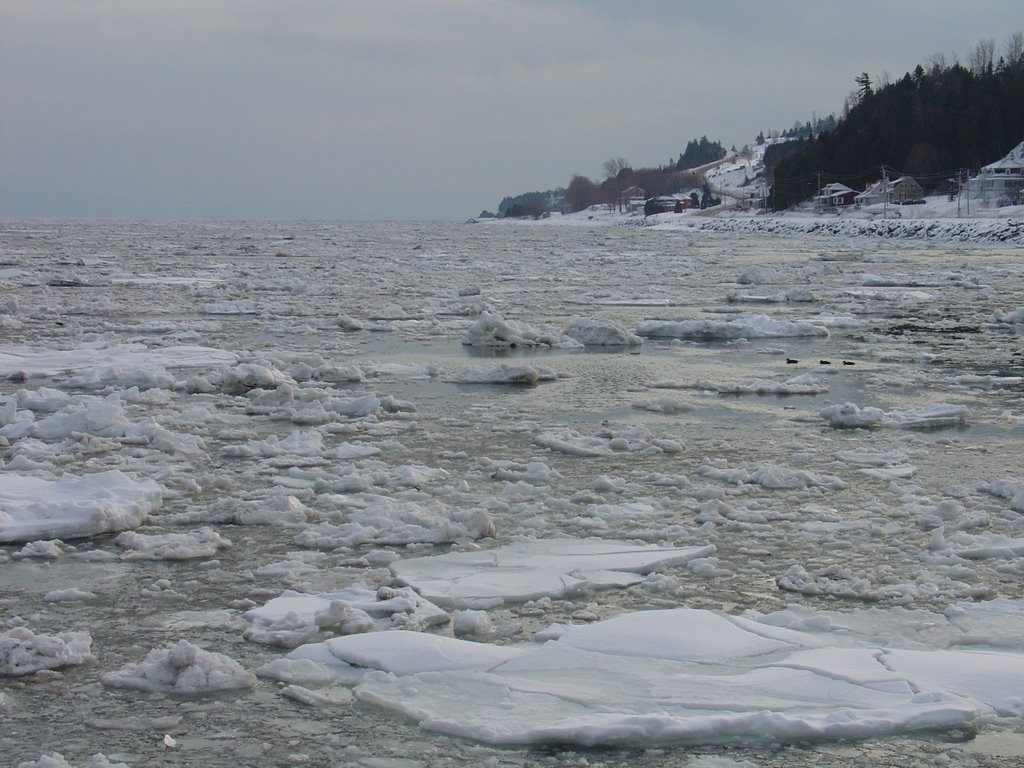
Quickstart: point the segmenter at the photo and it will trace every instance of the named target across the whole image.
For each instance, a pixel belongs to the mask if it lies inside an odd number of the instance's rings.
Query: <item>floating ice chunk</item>
[[[871,467],[858,470],[858,473],[867,476],[883,479],[900,479],[910,477],[917,473],[917,467],[908,464],[879,467]]]
[[[1011,717],[1024,717],[1024,698],[1021,694],[1020,680],[1024,680],[1024,657],[1019,653],[1012,654],[997,652],[893,649],[885,652],[882,660],[889,669],[903,676],[918,690],[941,692],[953,697],[979,702],[985,709],[991,708],[997,715]]]
[[[335,320],[335,325],[345,331],[352,332],[363,330],[366,326],[362,321],[347,315],[339,315]]]
[[[110,386],[125,388],[136,387],[140,389],[162,389],[169,390],[174,387],[175,379],[164,367],[151,365],[135,366],[116,365],[101,367],[89,367],[80,371],[74,376],[68,378],[63,384],[70,388],[95,390]]]
[[[68,551],[74,552],[75,548],[58,539],[51,540],[41,540],[28,542],[22,549],[12,554],[12,559],[36,558],[52,560],[59,558]]]
[[[547,347],[582,348],[582,343],[563,334],[540,332],[525,324],[514,321],[507,321],[485,310],[470,326],[463,337],[462,344],[466,346],[483,347]]]
[[[278,493],[263,499],[249,500],[233,498],[224,498],[205,504],[195,506],[182,513],[165,514],[164,519],[173,524],[215,523],[237,525],[291,525],[305,523],[313,514],[299,499],[289,493]]]
[[[18,763],[18,768],[129,768],[128,764],[121,762],[113,763],[102,753],[95,754],[77,766],[68,762],[60,752],[43,753],[38,760]]]
[[[237,357],[232,353],[224,350],[191,345],[183,345],[148,348],[141,344],[122,344],[110,346],[99,344],[84,344],[72,350],[54,350],[35,347],[19,346],[0,348],[0,377],[8,377],[21,374],[54,376],[69,372],[76,372],[88,367],[104,368],[116,366],[138,368],[149,366],[182,367],[197,367],[236,363]]]
[[[960,531],[946,537],[945,542],[955,555],[968,559],[979,560],[997,558],[1015,558],[1024,556],[1024,538],[1013,538],[999,533],[989,533],[973,535]]]
[[[607,456],[613,453],[608,441],[599,437],[586,437],[571,429],[565,428],[561,429],[548,429],[534,436],[533,442],[540,447],[559,452],[577,456],[592,457]]]
[[[521,648],[505,662],[445,666],[456,651],[449,640],[440,643],[442,654],[426,653],[421,657],[399,636],[385,636],[363,656],[360,648],[345,649],[349,638],[331,641],[344,661],[383,669],[365,675],[355,690],[357,699],[402,713],[429,729],[493,744],[567,743],[587,746],[640,745],[692,742],[797,741],[809,738],[844,739],[967,725],[980,715],[994,711],[1012,714],[1022,701],[1012,693],[1022,659],[1019,654],[927,653],[850,646],[840,633],[795,631],[708,611],[677,609],[627,614],[599,623],[565,628],[545,644]],[[964,673],[948,681],[935,680],[943,665],[958,665],[961,655],[969,656]],[[325,655],[323,649],[310,645],[304,653]],[[999,679],[999,668],[1012,671]]]
[[[624,427],[607,427],[592,436],[584,436],[569,428],[559,428],[544,430],[533,436],[534,445],[570,455],[586,457],[597,457],[614,455],[618,453],[633,452],[648,454],[669,453],[678,453],[682,446],[675,440],[655,437],[651,432],[642,426],[633,425]]]
[[[199,312],[203,314],[220,315],[239,315],[258,314],[262,311],[260,305],[256,302],[250,299],[239,299],[237,300],[227,300],[203,305],[199,308]]]
[[[711,320],[654,320],[641,323],[636,330],[637,335],[652,338],[673,338],[706,341],[785,337],[827,337],[830,333],[825,326],[813,323],[777,320],[762,314],[757,314],[725,321]]]
[[[655,413],[674,414],[696,411],[696,406],[688,402],[666,398],[660,398],[653,400],[648,400],[634,401],[630,407]]]
[[[743,658],[802,648],[814,640],[795,631],[770,629],[740,618],[699,609],[672,609],[629,613],[594,624],[571,626],[558,639],[559,644],[581,650],[627,657],[631,656],[688,662],[718,664]],[[643,638],[642,645],[638,643],[638,638]]]
[[[41,670],[51,670],[71,666],[81,665],[94,660],[91,651],[91,635],[86,631],[75,631],[61,632],[54,635],[36,634],[26,627],[17,627],[0,633],[0,676],[21,676],[35,673]]]
[[[255,457],[274,457],[286,455],[308,457],[320,457],[323,453],[323,434],[316,429],[304,431],[294,431],[283,439],[275,435],[269,435],[265,440],[251,441],[242,445],[233,445],[225,446],[222,450],[224,455],[238,457],[244,456]]]
[[[977,602],[961,602],[949,607],[944,615],[956,629],[955,643],[964,646],[980,645],[990,648],[1002,648],[1021,652],[1024,648],[1024,602],[998,598]]]
[[[257,676],[291,684],[321,686],[330,685],[337,680],[337,673],[326,665],[310,659],[301,658],[299,659],[276,659],[255,670]]]
[[[456,613],[452,622],[452,633],[457,637],[471,636],[484,637],[492,633],[494,629],[493,623],[486,611],[476,610],[464,610]]]
[[[834,428],[864,428],[881,426],[885,418],[885,412],[875,407],[869,407],[861,408],[853,403],[848,402],[843,404],[835,404],[823,408],[820,414]]]
[[[1014,511],[1024,513],[1024,482],[1013,479],[1004,479],[983,486],[983,489],[992,494],[1008,500],[1010,508]]]
[[[1012,324],[1024,324],[1024,306],[1011,311],[1006,311],[999,309],[995,310],[992,318],[993,322]]]
[[[865,320],[854,315],[829,312],[824,312],[808,318],[808,321],[825,326],[830,329],[844,329],[859,328],[865,326]]]
[[[704,462],[699,470],[702,475],[725,482],[738,485],[753,483],[772,490],[824,487],[836,490],[846,487],[846,483],[836,476],[816,473],[808,470],[795,469],[771,464],[763,464],[750,471],[743,468],[732,468],[725,466],[723,462]]]
[[[45,537],[80,538],[108,532],[116,532],[140,526],[149,515],[160,508],[163,492],[160,486],[150,480],[135,481],[117,469],[80,477],[65,473],[57,482],[28,476],[0,472],[0,542],[25,542]]]
[[[244,616],[251,624],[244,634],[249,641],[291,647],[336,634],[353,634],[399,628],[419,631],[448,622],[449,618],[445,611],[407,587],[393,588],[385,587],[375,590],[354,586],[338,592],[310,594],[287,590],[261,607],[249,610]]]
[[[906,452],[898,450],[886,452],[878,452],[865,449],[855,449],[853,450],[841,451],[836,453],[836,458],[841,461],[852,464],[871,467],[883,467],[893,465],[901,465],[909,460],[909,456]]]
[[[778,586],[783,590],[808,595],[822,595],[868,601],[890,600],[900,603],[908,603],[921,593],[929,591],[929,587],[913,583],[895,584],[881,584],[867,577],[857,575],[848,569],[833,565],[809,572],[802,566],[797,564],[789,567],[777,580]]]
[[[222,391],[233,394],[241,394],[253,389],[273,389],[286,384],[295,385],[294,380],[282,372],[269,366],[256,363],[245,363],[226,368],[220,372],[219,383]]]
[[[824,487],[835,490],[846,488],[846,483],[836,476],[819,474],[808,470],[796,469],[769,464],[762,464],[750,473],[749,482],[759,485],[767,489],[777,490],[782,489],[795,489],[811,487]]]
[[[252,688],[255,684],[255,676],[243,668],[234,660],[224,655],[203,650],[184,639],[167,648],[151,650],[143,661],[127,665],[120,670],[102,675],[101,681],[105,686],[151,692],[173,693],[188,695],[203,695],[217,692]]]
[[[76,602],[91,601],[97,599],[97,594],[73,587],[68,589],[51,591],[44,594],[43,599],[46,602]]]
[[[77,432],[97,436],[113,436],[122,435],[131,422],[127,419],[119,397],[100,398],[89,396],[78,397],[60,410],[35,421],[23,432],[27,435],[45,440],[56,440],[68,437]],[[3,433],[12,434],[5,427]],[[11,435],[18,438],[22,435]]]
[[[968,412],[967,406],[942,403],[938,403],[918,410],[890,412],[886,413],[885,424],[907,429],[928,429],[957,426],[966,423]]]
[[[367,361],[358,364],[365,378],[366,377],[383,378],[381,377],[419,379],[436,377],[442,373],[441,368],[432,363],[387,363]]]
[[[323,523],[308,528],[296,536],[295,541],[299,546],[323,549],[331,549],[371,544],[381,546],[402,546],[420,543],[442,543],[483,538],[493,536],[495,531],[494,524],[489,515],[482,509],[459,510],[437,502],[422,502],[376,497],[366,508],[353,510],[344,524]]]
[[[549,485],[562,477],[560,473],[541,461],[533,461],[522,464],[506,460],[495,461],[484,457],[477,459],[477,464],[486,471],[490,472],[491,479],[515,482],[523,482],[537,486]]]
[[[621,324],[616,321],[576,317],[572,319],[563,334],[573,339],[588,347],[613,347],[638,346],[643,343],[642,338],[630,332]]]
[[[712,756],[701,756],[687,763],[683,768],[758,768],[755,764],[746,760],[735,760],[726,757]]]
[[[737,283],[742,284],[767,284],[780,282],[781,275],[778,269],[770,267],[754,265],[743,269],[737,279]]]
[[[916,410],[887,412],[875,407],[860,408],[855,403],[848,403],[826,406],[821,412],[821,416],[835,428],[893,427],[907,429],[933,429],[958,426],[965,424],[969,412],[967,406],[939,403]]]
[[[453,374],[449,381],[461,384],[514,384],[532,386],[542,381],[553,381],[557,379],[557,374],[550,369],[542,367],[526,366],[513,366],[506,364],[498,364],[491,367],[463,369]]]
[[[630,544],[620,541],[592,539],[557,539],[521,542],[490,550],[454,552],[438,556],[402,559],[389,566],[397,578],[431,601],[443,607],[479,608],[504,602],[524,602],[545,597],[562,597],[595,588],[615,586],[619,587],[642,581],[644,576],[660,568],[676,566],[714,552],[714,546],[670,548]]]
[[[72,403],[72,397],[61,390],[45,387],[32,390],[20,389],[14,393],[13,397],[17,408],[28,410],[39,413],[53,413]]]
[[[122,556],[127,560],[186,560],[214,556],[219,550],[231,547],[231,542],[209,527],[205,527],[190,533],[144,534],[129,531],[119,534],[115,540],[115,544],[128,551]]]
[[[287,655],[289,659],[311,658],[321,663],[325,662],[325,651],[336,660],[347,665],[386,671],[394,675],[405,675],[426,672],[434,673],[443,671],[492,668],[521,654],[522,650],[518,648],[480,643],[430,634],[399,630],[375,635],[357,635],[330,639],[318,644],[299,647]]]
[[[329,691],[314,691],[302,686],[291,684],[283,687],[280,691],[281,695],[309,706],[320,707],[351,703],[353,694],[346,688],[335,688]]]
[[[768,395],[816,395],[829,392],[829,386],[821,379],[810,374],[804,374],[781,381],[759,378],[754,378],[725,381],[699,380],[688,386],[692,388],[724,394],[744,395],[749,394]],[[649,386],[667,388],[666,383],[654,382]]]

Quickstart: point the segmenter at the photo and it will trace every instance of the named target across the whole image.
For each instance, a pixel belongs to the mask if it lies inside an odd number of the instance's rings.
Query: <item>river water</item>
[[[400,557],[447,551],[449,542],[304,548],[294,542],[304,523],[232,525],[216,514],[233,499],[273,506],[292,493],[309,512],[309,526],[345,507],[344,493],[311,480],[341,462],[326,451],[344,440],[379,447],[372,470],[376,493],[488,510],[495,537],[454,546],[495,546],[526,537],[589,536],[679,546],[714,544],[713,568],[670,572],[665,590],[633,587],[553,601],[540,613],[503,605],[490,611],[506,642],[519,642],[551,623],[609,618],[627,611],[680,606],[766,613],[794,605],[842,613],[872,607],[942,611],[961,599],[1024,598],[1024,562],[1013,552],[951,560],[935,533],[1024,538],[1024,518],[990,484],[1024,479],[1022,323],[1005,321],[1024,304],[1024,262],[1014,247],[859,238],[766,237],[624,227],[393,222],[191,223],[4,222],[0,227],[0,349],[66,350],[199,345],[288,374],[293,392],[326,388],[348,397],[370,393],[402,403],[373,421],[322,430],[323,451],[249,455],[228,448],[311,429],[278,409],[259,409],[245,392],[181,384],[217,365],[170,371],[173,387],[126,369],[90,372],[88,364],[46,374],[6,372],[0,396],[49,387],[74,396],[118,396],[127,421],[154,420],[191,448],[77,432],[34,445],[0,442],[0,459],[31,455],[41,478],[116,469],[158,481],[165,491],[161,510],[139,531],[157,535],[210,526],[233,544],[210,557],[143,559],[128,558],[110,534],[69,541],[60,558],[20,557],[21,543],[0,547],[0,628],[26,624],[38,633],[88,629],[95,662],[26,678],[0,678],[0,751],[7,765],[59,751],[75,765],[98,751],[132,765],[356,765],[381,766],[684,765],[704,755],[757,765],[1002,765],[1020,752],[1019,726],[830,743],[663,746],[604,751],[493,747],[445,737],[358,701],[314,708],[280,695],[278,682],[263,679],[245,693],[187,698],[109,689],[99,677],[182,637],[255,669],[286,651],[244,639],[244,611],[291,589],[316,592],[392,583],[379,553]],[[466,347],[465,331],[483,311],[534,328],[561,331],[573,317],[611,319],[631,330],[653,319],[701,319],[713,324],[758,315],[827,325],[830,334],[736,339],[712,330],[698,338],[646,338],[642,346],[610,349]],[[547,429],[588,436],[628,428],[676,447],[596,457],[546,450],[533,439]],[[533,386],[458,383],[458,372],[499,363],[547,368],[559,377]],[[820,414],[826,406],[850,402],[895,416],[878,430],[839,429]],[[929,429],[895,427],[899,417],[937,403],[968,407],[963,422]],[[805,373],[822,383],[819,394],[748,393],[736,384],[758,378],[777,383]],[[493,470],[540,461],[557,473],[545,484],[502,483]],[[744,480],[765,466],[825,481],[758,485]],[[863,472],[869,456],[887,456],[888,475]],[[57,589],[88,591],[88,600],[46,600]],[[651,516],[605,513],[633,503],[655,511]],[[420,479],[407,484],[401,471],[412,466]]]

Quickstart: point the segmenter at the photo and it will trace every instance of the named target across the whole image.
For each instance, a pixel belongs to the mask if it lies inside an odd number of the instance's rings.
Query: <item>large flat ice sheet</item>
[[[0,542],[21,542],[47,538],[82,538],[102,533],[117,532],[141,526],[149,514],[156,511],[161,506],[162,488],[152,480],[134,480],[119,470],[110,471],[80,476],[65,474],[58,480],[50,481],[37,477],[12,473],[0,473]]]
[[[556,598],[594,588],[624,586],[642,581],[644,576],[662,567],[676,566],[710,554],[715,548],[711,546],[666,548],[600,539],[555,539],[520,542],[492,550],[454,552],[446,555],[398,560],[390,566],[397,578],[433,602],[443,607],[476,607],[504,602],[522,602],[548,597]]]

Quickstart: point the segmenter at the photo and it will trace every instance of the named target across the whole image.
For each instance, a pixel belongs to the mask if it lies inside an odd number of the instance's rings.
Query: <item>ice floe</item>
[[[288,659],[311,661],[356,681],[356,698],[411,717],[424,728],[492,744],[554,743],[590,746],[860,738],[902,732],[973,726],[980,719],[1022,715],[1024,708],[1016,681],[1024,674],[1024,658],[1018,641],[1013,651],[958,646],[965,635],[943,616],[931,614],[930,624],[946,627],[947,647],[923,649],[891,635],[889,645],[875,645],[870,619],[859,632],[856,623],[832,627],[826,614],[811,622],[807,613],[798,624],[780,615],[740,617],[707,610],[680,608],[629,613],[595,623],[574,626],[556,625],[538,635],[535,644],[500,646],[408,632],[337,638],[295,649]],[[903,618],[893,613],[890,626],[906,625],[908,636],[929,620],[919,611]],[[1019,615],[1018,605],[1006,600],[994,610]],[[353,667],[371,671],[352,677]]]
[[[101,681],[106,687],[195,696],[251,688],[256,684],[255,676],[232,659],[222,654],[206,651],[185,640],[181,640],[171,646],[150,651],[142,661],[127,665],[119,670],[102,675]]]
[[[741,339],[794,337],[827,337],[830,333],[825,326],[809,322],[780,320],[760,314],[725,321],[711,320],[651,320],[640,323],[635,330],[640,337],[656,338],[687,339],[701,341],[721,341]]]
[[[250,623],[244,634],[249,641],[292,647],[334,635],[346,635],[390,629],[404,629],[420,631],[449,622],[449,616],[445,611],[408,587],[381,587],[376,590],[354,586],[338,592],[311,594],[289,590],[260,607],[247,611],[245,617]]]
[[[888,412],[876,407],[868,406],[862,408],[852,402],[827,406],[821,410],[821,416],[832,426],[838,428],[858,428],[891,427],[907,429],[932,429],[954,427],[966,424],[969,413],[968,406],[943,403],[938,403],[920,409]]]
[[[0,542],[26,542],[47,537],[68,538],[90,537],[99,533],[116,532],[138,527],[161,506],[163,489],[152,480],[135,480],[119,470],[109,471],[80,476],[66,474],[54,481],[8,472],[0,473]]]
[[[993,313],[993,322],[1009,324],[1024,324],[1024,307],[1018,307],[1016,310],[1009,311],[998,309]]]
[[[69,763],[62,753],[56,752],[42,754],[37,760],[19,762],[17,768],[129,768],[128,764],[123,762],[112,762],[104,753],[97,753],[80,763]]]
[[[463,540],[471,540],[493,536],[495,531],[492,519],[484,509],[454,509],[438,501],[397,500],[384,497],[374,497],[365,507],[351,510],[345,522],[338,524],[323,522],[308,527],[296,536],[295,541],[300,546],[321,549],[333,549],[341,547],[355,547],[369,544],[399,546],[423,543],[437,544]]]
[[[481,608],[508,602],[519,603],[546,597],[560,597],[584,593],[590,590],[626,586],[644,581],[645,576],[662,567],[677,566],[708,555],[715,550],[713,546],[669,548],[598,539],[555,539],[520,542],[489,550],[454,552],[444,555],[401,559],[391,564],[391,569],[400,582],[414,588],[420,595],[445,608]]]
[[[649,383],[650,388],[663,389],[693,389],[714,392],[719,394],[746,395],[752,394],[761,395],[815,395],[827,393],[829,389],[828,384],[820,378],[810,374],[802,374],[783,380],[776,380],[761,378],[752,378],[722,381],[701,379],[691,382],[683,382],[672,380],[660,380]]]
[[[149,559],[154,560],[188,560],[214,556],[220,550],[228,548],[232,545],[231,541],[209,527],[204,527],[196,531],[189,533],[145,534],[132,531],[123,532],[116,537],[115,543],[126,551],[122,559],[129,560]]]
[[[533,437],[534,445],[553,451],[583,457],[599,457],[631,452],[649,454],[676,453],[682,450],[679,442],[671,438],[656,437],[650,430],[638,425],[621,427],[607,427],[590,436],[583,435],[570,428],[555,428],[542,430]]]
[[[508,384],[532,386],[543,381],[553,381],[557,379],[557,375],[553,370],[543,367],[519,365],[498,364],[490,367],[464,369],[455,373],[450,377],[450,381],[461,384]]]
[[[42,670],[52,670],[84,664],[94,660],[91,650],[92,639],[88,631],[68,631],[55,634],[37,634],[27,627],[19,626],[0,633],[0,676],[21,676],[33,674]]]
[[[0,377],[27,376],[55,376],[63,373],[77,372],[84,368],[139,368],[147,366],[174,367],[200,367],[234,363],[237,359],[234,353],[225,350],[191,345],[182,345],[150,348],[137,343],[124,343],[107,346],[95,344],[85,344],[70,350],[59,350],[22,346],[0,347]]]
[[[504,319],[485,310],[468,328],[462,339],[462,345],[473,347],[490,347],[519,348],[527,347],[568,348],[583,348],[582,343],[564,333],[539,331],[524,323]]]
[[[587,347],[630,347],[642,345],[643,341],[641,337],[631,332],[620,323],[610,320],[576,317],[571,320],[563,333]]]

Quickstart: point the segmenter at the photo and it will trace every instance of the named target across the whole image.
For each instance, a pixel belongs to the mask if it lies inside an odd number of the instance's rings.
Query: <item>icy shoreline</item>
[[[1024,244],[1024,207],[999,209],[982,216],[957,216],[955,205],[931,200],[923,206],[893,206],[886,212],[879,210],[854,211],[842,214],[817,214],[801,211],[772,214],[760,214],[723,211],[716,214],[693,211],[645,216],[641,213],[623,213],[596,206],[584,211],[536,220],[520,219],[483,220],[539,225],[607,226],[634,226],[665,230],[701,231],[720,233],[801,236],[806,235],[851,238],[878,238],[953,243],[989,243]]]
[[[808,216],[797,214],[750,216],[685,217],[668,214],[649,218],[648,226],[663,229],[685,228],[727,233],[805,235],[910,239],[951,242],[1024,244],[1024,218],[954,219],[930,218],[896,219],[862,219],[822,216]]]

